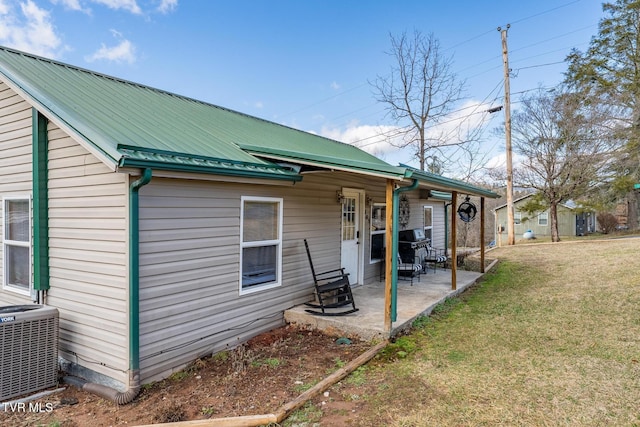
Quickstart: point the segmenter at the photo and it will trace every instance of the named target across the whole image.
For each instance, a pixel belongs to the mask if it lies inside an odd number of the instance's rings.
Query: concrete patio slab
[[[308,307],[304,305],[297,306],[285,311],[284,317],[287,322],[321,330],[333,335],[356,336],[364,340],[384,339],[389,338],[384,329],[384,318],[385,286],[384,282],[377,282],[352,288],[356,307],[360,310],[355,313],[343,316],[323,316],[311,314],[305,311]],[[451,290],[451,271],[439,269],[435,273],[429,272],[421,275],[419,282],[414,278],[413,285],[408,281],[398,279],[397,319],[392,326],[391,337],[396,335],[410,328],[414,320],[421,315],[429,315],[435,306],[449,297],[459,294],[478,281],[483,273],[457,270],[457,283],[456,290]]]

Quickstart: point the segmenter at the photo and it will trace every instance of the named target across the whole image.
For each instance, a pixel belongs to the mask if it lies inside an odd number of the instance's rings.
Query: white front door
[[[355,190],[343,190],[342,213],[341,240],[341,265],[349,275],[350,282],[353,284],[359,283],[360,279],[360,265],[362,242],[363,235],[360,228],[361,216],[360,201],[361,195],[359,191]]]

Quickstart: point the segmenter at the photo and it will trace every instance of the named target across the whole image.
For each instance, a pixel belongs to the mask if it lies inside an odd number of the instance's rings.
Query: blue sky
[[[552,87],[561,81],[565,65],[561,63],[572,48],[586,50],[602,16],[601,1],[589,0],[488,1],[484,0],[433,1],[423,0],[364,1],[349,0],[251,0],[0,0],[0,44],[201,100],[360,146],[391,162],[415,164],[408,150],[397,150],[375,134],[394,132],[395,126],[384,113],[384,105],[376,102],[369,82],[388,74],[393,61],[386,53],[390,46],[389,35],[418,30],[438,38],[443,53],[453,58],[453,71],[466,82],[467,99],[456,114],[468,126],[479,126],[483,117],[485,130],[500,125],[505,115],[468,114],[503,104],[503,76],[500,33],[496,29],[510,24],[508,36],[513,109],[522,93],[540,86]],[[493,165],[500,162],[503,143],[488,131],[478,148],[487,155],[481,162]],[[461,174],[453,169],[449,175]]]

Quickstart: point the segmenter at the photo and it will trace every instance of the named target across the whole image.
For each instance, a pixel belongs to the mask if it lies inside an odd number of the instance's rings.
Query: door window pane
[[[344,197],[342,204],[343,215],[342,230],[342,240],[354,240],[356,237],[356,199],[352,197]]]

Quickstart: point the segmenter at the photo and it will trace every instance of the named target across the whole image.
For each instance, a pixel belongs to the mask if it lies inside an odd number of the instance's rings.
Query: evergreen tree
[[[607,105],[609,113],[610,137],[624,142],[623,147],[617,153],[616,161],[609,164],[616,177],[608,188],[611,201],[626,195],[628,206],[628,224],[630,228],[638,229],[638,195],[633,185],[640,182],[640,0],[619,0],[602,4],[606,16],[600,21],[598,34],[592,38],[589,48],[584,52],[574,50],[567,58],[569,65],[565,82],[577,91],[581,91],[583,99]]]

